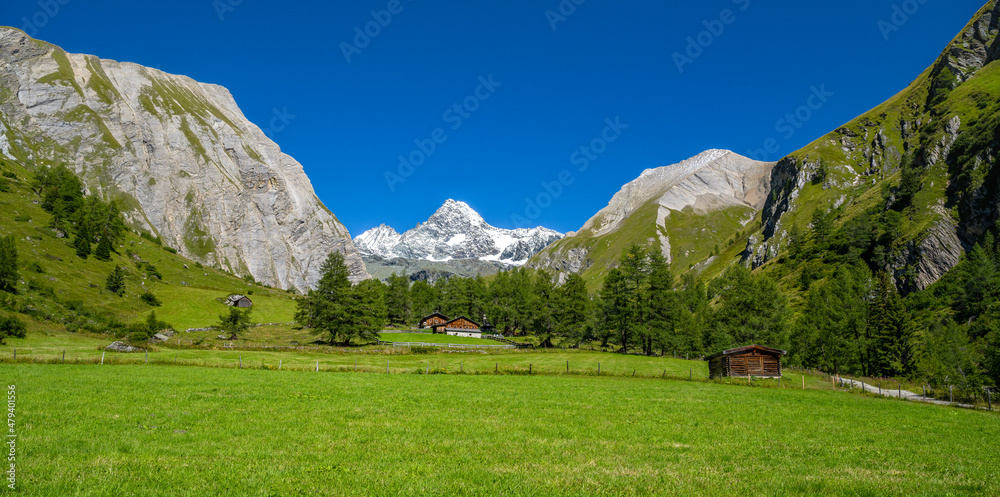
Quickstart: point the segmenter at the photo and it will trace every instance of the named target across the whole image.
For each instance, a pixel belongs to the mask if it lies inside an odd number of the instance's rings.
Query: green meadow
[[[152,365],[36,364],[0,364],[3,383],[16,385],[17,495],[633,495],[987,495],[1000,493],[1000,453],[996,449],[1000,426],[996,414],[868,397],[821,389],[767,388],[647,378],[552,375],[440,375],[250,370]]]

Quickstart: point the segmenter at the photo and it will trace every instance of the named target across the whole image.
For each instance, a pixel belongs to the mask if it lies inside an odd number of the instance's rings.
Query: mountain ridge
[[[320,201],[302,167],[244,116],[227,88],[133,64],[66,52],[53,44],[33,39],[17,28],[0,28],[0,82],[0,154],[36,167],[65,164],[80,176],[88,189],[118,202],[130,224],[136,229],[150,231],[189,258],[276,286],[310,288],[318,281],[320,265],[331,250],[344,252],[354,282],[369,277],[346,229]]]
[[[563,234],[543,227],[509,230],[494,227],[486,222],[481,215],[464,202],[448,199],[428,220],[401,234],[391,227],[384,224],[369,230],[354,238],[354,242],[363,256],[376,256],[386,259],[402,258],[438,262],[448,262],[452,260],[476,260],[516,266],[523,265],[533,255],[552,242],[561,238]]]

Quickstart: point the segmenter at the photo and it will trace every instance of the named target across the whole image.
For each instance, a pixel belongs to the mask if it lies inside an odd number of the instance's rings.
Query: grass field
[[[994,494],[1000,493],[1000,453],[996,449],[1000,426],[994,414],[864,397],[820,390],[766,389],[668,380],[555,376],[395,375],[212,369],[188,367],[1,364],[0,377],[16,386],[17,484],[21,495],[726,495],[773,494],[933,495]]]

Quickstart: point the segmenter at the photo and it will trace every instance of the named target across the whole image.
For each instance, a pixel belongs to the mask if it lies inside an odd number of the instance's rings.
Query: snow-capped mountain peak
[[[355,244],[363,255],[372,255],[388,258],[400,257],[438,262],[459,259],[470,259],[501,262],[521,266],[533,255],[551,243],[562,238],[563,234],[543,227],[528,229],[507,230],[491,226],[473,209],[466,203],[449,199],[425,222],[402,234],[397,233],[392,227],[382,225],[365,232],[354,239]]]

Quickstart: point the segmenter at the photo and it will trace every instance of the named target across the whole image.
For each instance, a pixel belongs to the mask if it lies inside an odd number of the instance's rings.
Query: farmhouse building
[[[236,294],[230,295],[227,299],[226,304],[231,307],[248,308],[252,307],[253,305],[252,301],[247,297],[243,295]]]
[[[419,329],[430,328],[434,328],[439,325],[443,325],[450,321],[448,317],[438,312],[436,312],[423,318],[419,321],[418,326]]]
[[[482,332],[480,324],[463,316],[447,322],[444,326],[445,333],[449,335],[462,337],[481,338]]]
[[[781,355],[787,355],[787,351],[756,345],[751,345],[723,351],[708,357],[710,373],[710,378],[733,377],[745,377],[750,376],[766,378],[777,378],[781,376]]]

